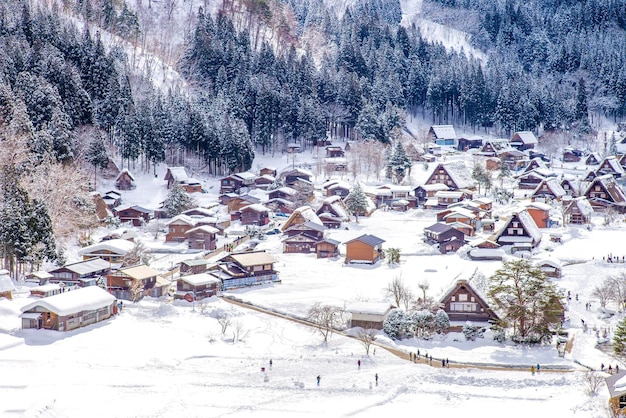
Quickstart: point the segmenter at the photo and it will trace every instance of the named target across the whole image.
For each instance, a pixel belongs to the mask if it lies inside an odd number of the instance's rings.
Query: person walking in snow
[[[417,353],[417,358],[419,361],[420,357],[420,351],[418,348]]]
[[[531,374],[534,375],[535,373],[535,367],[533,366],[531,366]]]
[[[536,367],[537,372],[539,375],[540,371],[540,364],[538,363]]]
[[[358,368],[360,371],[361,362],[360,358],[357,362]]]
[[[375,381],[377,387],[378,385],[378,375],[376,372],[375,377]]]
[[[609,374],[612,374],[612,367],[610,364],[608,368]]]
[[[317,379],[317,386],[321,386],[320,385],[321,376],[319,374],[316,379]]]
[[[615,370],[617,375],[619,372],[619,365],[616,364]]]
[[[270,369],[271,368],[273,364],[272,359],[270,359],[269,362]]]
[[[605,366],[602,362],[601,367],[601,371],[604,371]]]

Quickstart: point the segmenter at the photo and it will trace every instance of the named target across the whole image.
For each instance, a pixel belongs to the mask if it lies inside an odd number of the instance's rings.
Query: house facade
[[[439,299],[443,310],[447,313],[451,324],[450,331],[460,331],[465,323],[469,321],[476,324],[487,324],[498,319],[497,315],[489,306],[486,301],[475,289],[471,284],[469,280],[463,279],[456,281],[446,293]]]
[[[350,328],[360,327],[366,330],[371,329],[379,330],[383,329],[383,323],[388,317],[391,311],[395,308],[392,304],[384,302],[354,302],[346,307],[346,312],[350,314]]]
[[[189,297],[194,298],[191,300],[201,300],[216,295],[221,291],[222,283],[220,279],[206,272],[202,273],[182,276],[177,279],[176,284],[176,291],[174,294],[174,299],[189,299]]]
[[[384,257],[382,245],[385,241],[384,240],[373,235],[365,234],[349,241],[345,242],[346,248],[346,252],[345,263],[363,263],[374,264]]]

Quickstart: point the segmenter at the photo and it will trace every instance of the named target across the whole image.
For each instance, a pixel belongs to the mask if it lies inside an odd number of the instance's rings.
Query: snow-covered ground
[[[547,229],[536,257],[558,260],[565,266],[557,285],[572,294],[565,327],[574,338],[573,350],[561,359],[553,346],[529,347],[495,343],[489,336],[469,343],[458,333],[428,340],[413,339],[393,342],[380,333],[377,342],[408,352],[419,351],[469,367],[443,369],[404,361],[380,347],[368,356],[359,341],[335,334],[325,346],[320,335],[306,326],[243,308],[215,299],[193,306],[186,302],[147,299],[137,304],[128,303],[120,316],[88,328],[65,333],[20,329],[19,308],[30,301],[22,292],[12,301],[0,299],[0,362],[2,373],[0,415],[32,417],[94,417],[263,416],[298,417],[326,415],[332,417],[404,414],[412,410],[448,418],[462,413],[471,417],[501,417],[505,410],[509,416],[547,416],[608,417],[606,387],[596,396],[587,396],[583,364],[597,369],[601,363],[615,365],[618,361],[597,348],[594,328],[610,332],[622,315],[602,320],[591,294],[595,285],[605,277],[626,271],[626,264],[608,264],[601,259],[609,253],[620,256],[615,245],[624,235],[624,222],[605,227],[599,215],[590,230],[574,226],[561,229],[563,243],[551,243]],[[275,254],[282,283],[226,292],[230,296],[294,316],[303,316],[314,302],[343,305],[356,301],[388,301],[383,288],[398,275],[417,292],[416,284],[425,278],[431,284],[427,294],[436,297],[456,279],[477,269],[487,277],[502,264],[498,262],[472,262],[459,255],[437,255],[421,242],[423,228],[435,222],[433,211],[411,210],[405,213],[377,211],[342,230],[329,231],[328,236],[343,242],[367,232],[385,239],[385,246],[401,248],[400,265],[345,266],[341,260],[320,260],[311,255],[282,254],[279,236],[269,236],[257,246]],[[153,174],[133,173],[140,183],[135,190],[122,192],[124,203],[156,208],[166,195],[163,165]],[[218,179],[194,174],[209,192],[195,196],[204,204],[217,200]],[[157,254],[153,267],[163,270],[194,254]],[[282,169],[292,162],[285,156],[258,156],[254,169],[267,165]],[[164,245],[162,234],[155,240],[150,225],[138,235],[151,249]],[[224,336],[214,315],[227,310],[236,318]],[[422,182],[434,166],[414,165],[412,184]],[[475,364],[510,365],[520,369],[484,370]],[[298,156],[298,164],[313,164],[313,155],[307,152]],[[539,362],[545,370],[533,376],[528,369]],[[103,193],[113,187],[109,180],[97,182]],[[240,340],[233,342],[233,330],[240,324]],[[512,209],[508,206],[495,208],[503,213]],[[591,328],[584,334],[581,319]],[[584,309],[587,301],[593,302],[591,311]],[[316,384],[316,375],[322,376],[319,388]],[[326,179],[320,175],[316,180],[319,185]]]

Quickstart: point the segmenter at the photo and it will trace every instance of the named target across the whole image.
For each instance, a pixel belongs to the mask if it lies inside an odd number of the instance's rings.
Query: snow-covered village
[[[626,417],[626,251],[620,241],[626,236],[626,0],[587,0],[583,6],[528,0],[462,2],[451,0],[0,0],[0,416],[25,418],[106,417],[374,417],[413,414],[452,417],[553,416],[611,418]]]

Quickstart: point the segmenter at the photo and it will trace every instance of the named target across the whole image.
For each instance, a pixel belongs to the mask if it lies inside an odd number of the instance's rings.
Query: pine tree
[[[436,333],[440,334],[444,334],[448,330],[450,326],[450,322],[448,314],[444,310],[440,309],[436,313],[434,319],[434,329]]]
[[[355,216],[356,223],[358,223],[358,217],[359,215],[367,212],[368,205],[367,198],[361,187],[360,183],[357,182],[354,187],[350,190],[349,194],[345,197],[344,202],[348,211]]]
[[[175,184],[170,190],[163,204],[163,208],[166,210],[168,217],[173,217],[180,214],[184,211],[192,208],[196,206],[194,199],[181,187]]]
[[[400,141],[397,141],[393,149],[391,156],[391,160],[389,163],[395,175],[396,180],[399,184],[408,172],[410,173],[411,163],[410,159]]]
[[[96,186],[97,170],[98,168],[103,169],[107,167],[109,160],[106,150],[104,140],[99,133],[89,145],[85,153],[85,158],[88,162],[94,166],[94,189]]]
[[[620,356],[626,354],[626,318],[623,318],[618,324],[614,332],[613,343],[613,349],[615,354]]]
[[[402,339],[405,333],[405,313],[400,309],[395,309],[390,312],[387,318],[383,323],[383,330],[391,339],[396,340]]]
[[[490,278],[490,283],[488,295],[493,302],[495,307],[502,312],[501,319],[509,324],[513,329],[513,339],[519,342],[534,343],[547,342],[551,341],[553,329],[560,326],[563,309],[556,287],[545,275],[542,271],[528,260],[523,259],[514,261],[505,261],[502,266]]]
[[[582,77],[579,79],[576,98],[575,117],[577,121],[581,121],[585,127],[589,123],[588,118],[587,92],[584,79]]]

